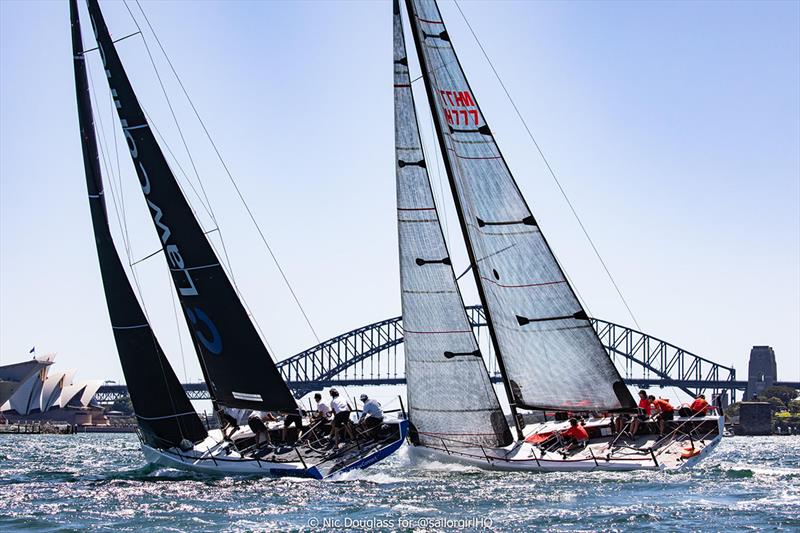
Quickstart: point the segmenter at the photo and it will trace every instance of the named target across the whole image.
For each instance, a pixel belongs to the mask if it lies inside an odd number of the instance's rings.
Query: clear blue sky
[[[800,380],[800,4],[796,2],[462,2],[462,7],[578,210],[645,331],[714,360],[735,365],[743,377],[750,346],[767,343],[776,349],[780,376]],[[394,197],[391,6],[389,2],[185,2],[164,0],[142,3],[322,338],[400,313]],[[28,349],[59,352],[58,367],[77,367],[82,378],[121,379],[102,293],[86,197],[76,116],[67,3],[1,0],[0,5],[0,357],[3,363],[27,357]],[[595,316],[633,325],[452,2],[442,2],[442,12],[474,90],[517,179],[556,252]],[[170,89],[221,226],[238,281],[279,360],[315,343],[224,175],[169,79]],[[181,378],[184,374],[166,270],[158,256],[137,266],[149,315]],[[190,168],[139,39],[135,36],[118,44],[139,96],[185,168]],[[120,152],[122,188],[135,260],[159,247],[126,153]],[[102,3],[115,38],[136,31],[122,3]],[[451,208],[448,231],[458,268],[467,263]],[[184,331],[182,335],[188,378],[201,375]],[[114,127],[106,92],[100,92],[106,133]],[[94,62],[96,87],[106,89]],[[468,281],[465,290],[468,301],[477,301]]]

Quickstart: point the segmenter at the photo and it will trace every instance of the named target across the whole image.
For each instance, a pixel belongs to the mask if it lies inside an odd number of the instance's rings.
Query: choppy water
[[[620,473],[556,474],[494,473],[438,463],[422,463],[410,458],[406,450],[365,471],[347,474],[340,481],[244,478],[214,478],[145,466],[134,435],[0,436],[0,529],[60,531],[82,530],[111,531],[159,530],[170,531],[328,530],[336,528],[438,531],[489,526],[494,530],[525,531],[540,529],[563,531],[623,530],[628,531],[725,531],[749,529],[800,531],[800,439],[795,437],[731,438],[724,440],[709,458],[692,470],[680,473]]]

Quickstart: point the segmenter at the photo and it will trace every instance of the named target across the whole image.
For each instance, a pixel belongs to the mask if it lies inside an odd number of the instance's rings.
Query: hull
[[[441,439],[439,444],[430,442],[413,446],[413,455],[424,459],[445,462],[453,462],[487,470],[543,472],[599,471],[676,470],[690,468],[709,455],[723,437],[724,419],[715,415],[687,421],[676,420],[676,429],[662,439],[649,434],[621,442],[610,436],[591,437],[586,446],[568,454],[559,448],[541,446],[535,443],[537,435],[547,436],[567,428],[564,423],[551,422],[527,427],[525,433],[528,437],[523,441],[517,441],[506,447],[496,448],[476,446]],[[587,422],[587,427],[599,430],[610,428],[609,418]]]
[[[291,448],[278,456],[261,457],[257,454],[240,452],[231,442],[223,441],[221,430],[211,430],[208,437],[188,451],[175,448],[164,450],[154,448],[143,443],[142,450],[148,462],[160,466],[213,475],[259,475],[271,477],[297,477],[323,479],[348,471],[365,468],[389,456],[402,446],[408,434],[408,422],[403,420],[385,422],[391,431],[388,437],[378,441],[366,442],[323,454],[304,447]],[[247,438],[245,429],[239,438]]]

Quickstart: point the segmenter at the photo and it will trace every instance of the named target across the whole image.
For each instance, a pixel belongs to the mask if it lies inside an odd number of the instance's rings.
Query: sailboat
[[[368,466],[388,456],[402,445],[407,434],[407,420],[386,420],[377,430],[350,441],[341,448],[320,446],[317,432],[287,435],[295,440],[282,442],[282,432],[268,427],[272,445],[259,445],[251,428],[232,425],[224,430],[207,428],[193,408],[154,333],[127,276],[111,235],[99,158],[77,0],[70,0],[74,65],[78,111],[89,204],[105,295],[119,357],[137,420],[139,440],[146,459],[153,464],[207,473],[313,477],[323,479],[333,474]],[[88,0],[88,10],[109,88],[139,181],[170,272],[215,410],[225,424],[224,409],[242,409],[302,416],[299,406],[267,350],[177,182],[142,110],[111,38],[97,0]]]
[[[397,212],[410,438],[416,452],[433,458],[463,462],[489,469],[530,471],[669,469],[690,466],[708,454],[722,437],[723,417],[700,415],[674,418],[661,437],[653,424],[644,420],[637,434],[628,424],[638,416],[636,403],[592,326],[586,312],[551,249],[503,157],[463,71],[435,0],[406,0],[406,9],[438,142],[475,282],[485,315],[498,368],[511,411],[511,425],[505,418],[468,320],[438,216],[418,126],[399,0],[394,1],[394,72]],[[569,444],[560,433],[572,425],[568,418],[579,419],[589,438]],[[553,414],[529,425],[519,409]]]

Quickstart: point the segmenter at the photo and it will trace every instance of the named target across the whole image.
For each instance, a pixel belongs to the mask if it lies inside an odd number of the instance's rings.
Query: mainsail
[[[134,92],[108,31],[97,1],[88,0],[89,10],[110,89],[144,196],[161,242],[172,277],[210,392],[217,403],[229,407],[263,410],[296,411],[297,406],[289,389],[272,360],[181,190],[157,142]]]
[[[423,444],[440,444],[442,438],[448,439],[448,446],[454,446],[459,441],[490,446],[502,446],[511,442],[511,434],[491,382],[465,310],[437,214],[420,138],[405,47],[399,1],[394,0],[394,62],[395,126],[398,228],[405,359],[409,416]]]
[[[184,438],[196,443],[206,437],[206,431],[161,348],[134,293],[114,244],[108,221],[88,82],[82,40],[77,0],[70,0],[75,81],[80,130],[87,188],[96,245],[106,299],[118,353],[139,427],[146,442],[154,447],[167,448],[180,444]],[[65,375],[61,374],[57,383],[45,382],[46,395],[42,397],[43,409],[54,403],[53,394],[69,384]]]
[[[586,314],[559,265],[506,164],[459,63],[435,0],[406,0],[431,108],[472,266],[512,405],[532,409],[572,409],[613,410],[634,408],[633,399],[597,336]]]

